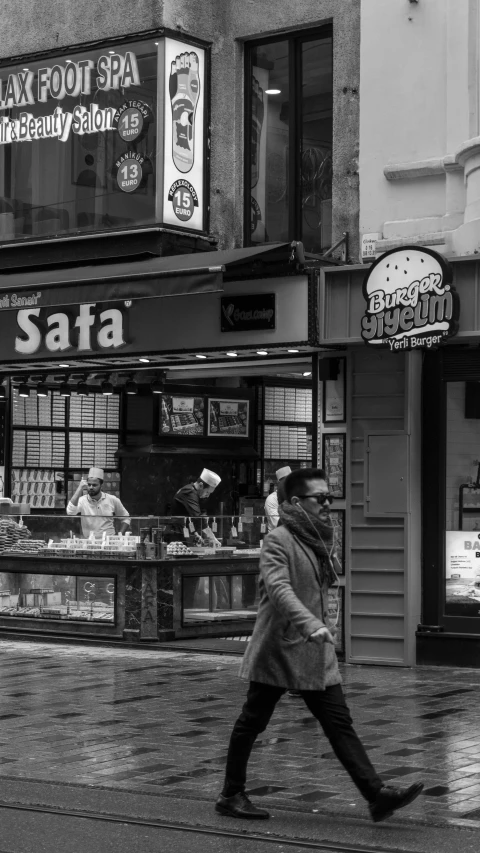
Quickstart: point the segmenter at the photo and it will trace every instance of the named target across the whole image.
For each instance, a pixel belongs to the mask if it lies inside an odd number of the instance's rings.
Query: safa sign
[[[19,310],[16,317],[17,331],[14,345],[16,353],[21,355],[58,354],[65,353],[75,350],[81,355],[96,350],[116,350],[126,344],[124,311],[116,307],[99,306],[95,303],[78,305],[74,308],[54,312],[39,308],[31,308]]]
[[[436,347],[458,332],[459,299],[452,283],[452,267],[445,258],[430,249],[409,246],[384,253],[370,268],[363,283],[363,292],[366,303],[366,309],[361,322],[361,337],[367,345],[390,347],[391,352]]]

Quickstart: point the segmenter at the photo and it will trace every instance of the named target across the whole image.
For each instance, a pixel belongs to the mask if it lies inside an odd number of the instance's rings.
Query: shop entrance
[[[480,358],[477,349],[453,347],[437,353],[426,353],[424,364],[424,407],[423,430],[424,449],[423,504],[424,555],[423,568],[423,622],[419,627],[418,640],[419,662],[449,663],[478,667],[480,644]]]

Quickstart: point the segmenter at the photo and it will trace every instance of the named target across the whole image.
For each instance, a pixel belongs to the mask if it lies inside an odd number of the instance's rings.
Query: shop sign
[[[27,68],[8,75],[7,80],[0,80],[0,111],[46,103],[50,98],[60,102],[67,97],[91,96],[93,87],[106,92],[141,85],[136,56],[132,50],[124,53],[114,53],[100,56],[96,61],[85,59],[75,62],[67,58],[63,63],[43,67],[34,72]],[[72,133],[80,135],[106,131],[114,128],[115,109],[107,107],[103,109],[93,102],[88,108],[78,103],[71,111],[64,111],[59,102],[51,114],[36,116],[26,110],[18,113],[15,118],[3,115],[0,119],[0,145],[51,138],[66,142]]]
[[[150,124],[153,119],[153,113],[150,107],[142,101],[138,100],[130,100],[123,103],[117,110],[113,118],[113,125],[116,129],[120,138],[126,143],[130,143],[143,137],[146,133]]]
[[[74,350],[80,353],[101,349],[117,349],[125,345],[124,312],[119,308],[103,308],[95,303],[78,305],[70,310],[52,312],[39,308],[32,308],[19,310],[16,317],[17,329],[14,346],[17,354],[30,355],[46,353],[64,353]]]
[[[362,234],[361,239],[361,255],[362,259],[375,259],[376,251],[376,244],[380,237],[380,233],[376,232],[374,233],[366,233]]]
[[[166,37],[159,45],[159,61],[164,67],[164,123],[163,202],[163,222],[200,231],[204,229],[203,207],[204,203],[205,135],[205,50],[196,46]]]
[[[363,293],[367,306],[361,322],[361,335],[366,344],[388,346],[391,351],[400,351],[436,347],[455,335],[458,329],[459,303],[458,296],[452,284],[452,268],[445,258],[430,249],[410,246],[389,251],[376,260],[366,275],[363,285]]]
[[[168,195],[168,200],[172,202],[173,207],[175,214],[179,220],[186,222],[190,221],[199,203],[197,194],[193,186],[185,179],[179,179],[171,185]]]
[[[445,615],[459,615],[476,617],[480,616],[480,534],[473,531],[446,531]]]
[[[221,297],[221,332],[236,332],[270,330],[275,329],[276,318],[275,311],[275,293],[255,294]]]
[[[117,184],[120,190],[124,192],[131,193],[145,185],[149,174],[152,172],[152,165],[150,159],[135,151],[127,151],[116,160],[112,171]]]

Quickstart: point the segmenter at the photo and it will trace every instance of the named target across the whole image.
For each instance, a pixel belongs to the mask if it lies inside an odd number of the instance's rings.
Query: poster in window
[[[331,494],[336,498],[341,499],[345,499],[345,434],[331,434],[324,434],[322,439],[323,451],[322,455],[323,459],[323,465]]]
[[[186,397],[174,395],[163,394],[161,398],[161,407],[160,432],[162,435],[189,436],[193,435],[204,436],[204,397]]]
[[[323,419],[324,423],[341,423],[346,421],[345,372],[345,359],[339,359],[339,372],[336,380],[325,380],[323,384]]]
[[[334,530],[335,547],[333,561],[334,568],[337,575],[343,575],[345,572],[345,564],[344,560],[345,548],[345,511],[343,510],[332,509],[330,514]]]
[[[328,592],[328,610],[330,629],[333,633],[335,644],[335,649],[338,654],[344,654],[345,650],[344,617],[344,587],[331,587]]]
[[[208,436],[225,436],[243,438],[249,437],[249,400],[234,400],[210,398],[209,401],[208,424]]]
[[[204,230],[205,113],[206,86],[205,63],[205,50],[198,46],[167,37],[159,43],[159,62],[164,66],[164,119],[163,180],[163,222],[198,231]]]
[[[446,531],[445,588],[445,615],[451,616],[480,617],[480,544],[479,533],[475,531]]]

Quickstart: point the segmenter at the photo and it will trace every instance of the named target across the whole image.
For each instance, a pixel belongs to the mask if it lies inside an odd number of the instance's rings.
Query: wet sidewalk
[[[4,640],[0,642],[0,778],[98,787],[203,801],[211,808],[221,785],[229,734],[245,694],[245,685],[237,677],[239,658],[163,651],[99,648]],[[342,666],[346,694],[356,726],[384,782],[405,785],[422,778],[426,791],[413,805],[400,814],[402,819],[440,824],[445,821],[480,827],[480,670],[416,669]],[[369,818],[364,802],[335,757],[317,722],[310,716],[301,699],[284,696],[266,733],[256,742],[250,763],[249,790],[258,804],[300,812],[316,812]]]

